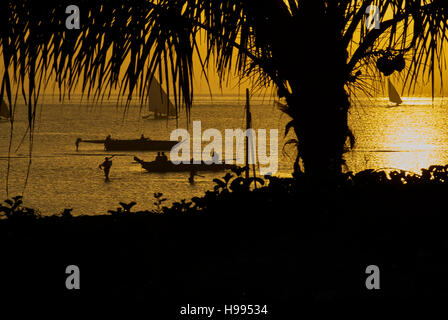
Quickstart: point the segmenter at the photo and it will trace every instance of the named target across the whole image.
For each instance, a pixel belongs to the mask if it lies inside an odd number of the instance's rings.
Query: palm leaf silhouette
[[[156,76],[168,94],[173,94],[177,113],[184,107],[188,118],[193,98],[193,61],[199,61],[201,69],[206,76],[209,67],[215,68],[222,83],[233,70],[243,79],[248,78],[259,88],[274,85],[279,96],[287,99],[283,110],[296,121],[288,125],[286,132],[293,126],[298,136],[298,147],[306,167],[311,167],[316,158],[342,158],[345,140],[349,132],[345,117],[350,103],[346,96],[358,90],[369,93],[372,88],[366,83],[391,72],[404,72],[405,86],[413,91],[420,76],[431,81],[433,97],[436,84],[436,72],[443,82],[444,45],[447,41],[448,2],[441,0],[386,0],[382,1],[358,0],[246,0],[207,1],[203,0],[131,0],[120,2],[115,0],[77,1],[81,11],[81,30],[69,30],[65,29],[65,5],[55,0],[42,2],[35,0],[5,0],[0,3],[0,46],[2,54],[0,99],[5,97],[14,112],[16,95],[21,94],[25,98],[28,109],[28,125],[31,144],[37,103],[40,93],[50,81],[55,81],[62,99],[69,97],[75,87],[80,86],[87,97],[99,100],[109,96],[115,88],[128,106],[133,96],[138,96],[142,105],[147,101],[148,87]],[[314,90],[309,83],[319,83],[329,93],[322,105],[335,105],[319,113],[307,103],[299,100]],[[365,29],[368,5],[377,5],[381,19],[380,29]],[[330,139],[324,153],[310,146],[323,139],[314,135],[316,118],[324,124],[318,129]],[[311,65],[314,69],[313,73],[302,75]]]

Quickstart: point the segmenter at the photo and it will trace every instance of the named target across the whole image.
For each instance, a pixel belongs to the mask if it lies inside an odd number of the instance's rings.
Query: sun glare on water
[[[401,106],[389,107],[382,106],[382,99],[379,103],[380,106],[370,107],[363,107],[361,112],[352,114],[351,125],[357,139],[357,143],[354,150],[346,157],[347,163],[351,171],[359,171],[367,168],[395,168],[417,172],[432,165],[443,165],[448,163],[448,115],[447,104],[440,100],[433,102],[431,98],[415,98],[405,97]]]

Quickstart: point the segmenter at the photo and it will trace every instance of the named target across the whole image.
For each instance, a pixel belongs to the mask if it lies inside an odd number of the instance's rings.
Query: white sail
[[[399,94],[395,88],[392,84],[390,80],[388,78],[388,86],[389,100],[392,102],[397,104],[398,105],[402,103],[402,100]]]
[[[4,100],[2,99],[0,106],[0,117],[3,118],[9,119],[10,117],[10,112],[9,108]]]
[[[150,85],[149,94],[149,111],[155,113],[155,115],[166,115],[168,110],[168,116],[175,116],[176,112],[175,107],[171,101],[170,101],[168,96],[161,86],[157,79],[153,78]]]

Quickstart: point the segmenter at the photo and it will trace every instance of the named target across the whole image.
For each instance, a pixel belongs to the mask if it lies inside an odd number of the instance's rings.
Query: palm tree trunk
[[[335,90],[335,89],[319,86],[318,93],[314,87],[309,90],[301,90],[301,92],[308,92],[307,96],[302,98],[294,97],[288,101],[289,106],[294,110],[293,115],[293,125],[298,141],[298,156],[297,163],[301,160],[305,174],[315,179],[328,181],[342,173],[344,147],[350,131],[348,127],[347,118],[349,106],[348,96],[344,89]]]

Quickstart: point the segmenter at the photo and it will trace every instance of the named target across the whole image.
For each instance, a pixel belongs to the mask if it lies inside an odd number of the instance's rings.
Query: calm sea
[[[8,187],[9,197],[23,193],[26,206],[37,208],[44,214],[60,213],[64,208],[73,208],[73,214],[102,214],[117,207],[119,201],[137,201],[136,209],[152,209],[154,192],[162,192],[169,203],[201,194],[213,187],[212,178],[224,176],[224,173],[201,173],[202,177],[197,177],[194,186],[188,183],[188,173],[157,174],[144,172],[133,160],[134,155],[147,160],[153,160],[155,152],[115,152],[111,174],[111,181],[106,183],[102,172],[98,167],[106,154],[101,144],[81,144],[78,153],[75,149],[75,140],[79,137],[86,139],[102,139],[109,134],[114,138],[130,139],[137,138],[142,134],[153,139],[168,139],[172,130],[176,129],[176,120],[143,120],[142,115],[148,113],[136,102],[131,105],[125,114],[123,106],[117,106],[115,97],[98,105],[81,100],[79,96],[73,96],[68,102],[60,103],[56,96],[47,95],[42,98],[37,114],[31,165],[29,157],[29,142],[27,137],[23,140],[27,126],[25,106],[18,104],[12,140]],[[364,100],[350,110],[350,123],[357,140],[356,148],[346,155],[348,170],[359,171],[368,168],[397,168],[414,171],[432,164],[448,164],[448,103],[440,98],[433,101],[429,98],[404,98],[404,105],[389,108],[386,99]],[[191,114],[191,120],[202,120],[202,129],[215,128],[224,133],[225,129],[245,128],[244,98],[232,95],[216,95],[211,99],[209,95],[195,96],[195,102]],[[254,128],[279,129],[279,175],[286,176],[290,174],[295,153],[292,147],[283,149],[284,142],[291,137],[283,138],[284,127],[288,120],[275,106],[273,99],[259,97],[251,99],[252,116]],[[7,199],[6,182],[10,133],[10,123],[0,123],[0,199]],[[177,124],[179,128],[187,128],[185,113],[183,112]],[[28,167],[29,177],[25,186]]]

